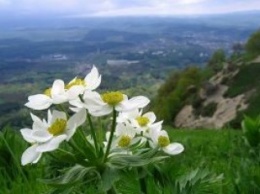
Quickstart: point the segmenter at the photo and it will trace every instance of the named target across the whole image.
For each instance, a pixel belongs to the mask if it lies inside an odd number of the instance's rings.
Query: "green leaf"
[[[112,188],[115,183],[116,182],[120,180],[120,175],[118,170],[113,168],[106,168],[104,172],[101,176],[101,183],[99,187],[100,190],[104,192],[106,192],[110,189]]]
[[[85,167],[77,164],[73,167],[68,169],[65,173],[65,174],[55,178],[51,179],[44,179],[40,180],[40,181],[55,187],[63,187],[65,186],[70,187],[74,185],[79,182],[88,182],[88,177],[90,181],[91,180],[96,177],[97,174],[94,167]]]
[[[143,149],[138,152],[140,153],[135,153],[135,155],[125,154],[116,154],[110,157],[107,165],[108,165],[114,168],[137,167],[139,167],[147,165],[152,163],[159,162],[170,156],[155,156],[158,151],[159,150],[155,149],[147,151],[147,149]]]

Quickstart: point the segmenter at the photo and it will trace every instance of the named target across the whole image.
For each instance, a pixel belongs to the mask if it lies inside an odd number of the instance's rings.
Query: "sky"
[[[89,16],[131,16],[154,15],[181,15],[204,14],[227,13],[232,12],[254,10],[260,10],[260,0],[0,0],[0,13],[23,15],[37,15],[56,14],[66,16],[78,17]]]

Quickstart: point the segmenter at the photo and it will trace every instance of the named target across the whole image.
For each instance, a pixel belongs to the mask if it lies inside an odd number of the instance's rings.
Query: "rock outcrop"
[[[191,105],[185,105],[177,115],[174,121],[174,126],[182,128],[214,128],[219,129],[225,126],[229,122],[235,118],[236,118],[238,111],[245,110],[248,106],[247,99],[250,95],[249,93],[245,94],[240,94],[236,96],[231,98],[225,97],[225,94],[228,89],[228,85],[225,85],[225,79],[231,79],[239,72],[239,68],[238,68],[233,64],[225,63],[223,70],[219,72],[215,75],[209,79],[209,81],[205,83],[199,91],[198,95],[202,102],[199,108],[206,108],[210,103],[214,103],[216,107],[211,116],[204,116],[196,114],[196,108]]]

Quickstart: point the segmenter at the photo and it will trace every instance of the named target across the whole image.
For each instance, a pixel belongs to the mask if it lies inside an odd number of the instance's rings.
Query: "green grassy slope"
[[[153,166],[147,169],[149,173],[145,181],[148,187],[147,194],[171,194],[174,189],[177,194],[192,193],[199,193],[197,194],[210,193],[222,194],[231,193],[250,193],[255,194],[260,192],[260,171],[259,158],[251,154],[249,150],[244,144],[241,131],[224,130],[220,131],[210,130],[198,130],[194,131],[188,130],[175,130],[168,128],[170,137],[173,142],[180,142],[185,146],[185,150],[182,154],[170,158],[164,163],[158,165],[161,167],[160,174]],[[43,162],[50,158],[45,157],[36,165],[30,165],[23,168],[19,165],[21,153],[28,147],[18,132],[9,129],[5,132],[0,134],[0,159],[0,181],[1,187],[0,194],[17,193],[39,194],[44,193],[48,193],[52,190],[38,180],[47,176],[49,166]],[[138,184],[135,173],[130,173],[117,182],[118,191],[127,194],[132,194],[138,192]],[[86,190],[84,193],[90,194],[96,192],[93,187],[86,186]],[[181,190],[176,187],[176,183],[187,185]],[[75,191],[75,193],[83,193]]]

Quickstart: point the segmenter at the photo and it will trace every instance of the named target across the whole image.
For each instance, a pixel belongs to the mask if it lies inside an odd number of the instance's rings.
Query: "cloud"
[[[0,0],[0,9],[3,5],[4,6],[10,5],[11,2],[8,0]]]
[[[86,15],[91,16],[96,15],[100,16],[111,15],[152,15],[179,14],[209,13],[234,11],[254,9],[258,7],[260,8],[260,1],[258,0],[186,0],[0,0],[0,12],[2,8],[12,13],[42,14],[55,13],[69,15]]]
[[[193,4],[197,4],[208,0],[180,0],[180,4],[184,4],[188,5]]]

